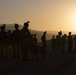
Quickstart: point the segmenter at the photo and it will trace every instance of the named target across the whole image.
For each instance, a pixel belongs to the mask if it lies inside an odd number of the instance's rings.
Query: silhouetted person
[[[15,29],[12,33],[12,49],[13,59],[15,59],[16,58],[16,54],[17,55],[17,59],[20,59],[19,50],[20,50],[19,46],[20,47],[19,43],[20,39],[20,30],[18,29],[19,27],[18,23],[17,25],[16,23],[14,27]]]
[[[0,56],[2,60],[5,56],[4,54],[5,50],[4,52],[6,46],[6,42],[7,34],[5,31],[5,27],[6,27],[4,23],[0,28],[1,29],[0,34]]]
[[[74,49],[76,53],[76,34],[74,38],[75,45],[75,49]]]
[[[58,39],[58,35],[56,35],[55,41],[56,45],[55,45],[57,52],[58,50],[58,41],[59,43]]]
[[[65,49],[66,43],[66,39],[67,35],[65,33],[62,37],[62,53]]]
[[[33,59],[31,60],[34,60],[35,59],[35,55],[36,55],[36,60],[38,60],[38,52],[37,45],[37,41],[38,41],[36,37],[36,34],[34,34],[33,41]]]
[[[41,51],[42,56],[42,60],[45,60],[46,48],[46,30],[41,37],[42,45],[42,53]]]
[[[73,47],[73,41],[72,36],[70,31],[69,34],[67,38],[68,42],[68,49],[70,53]]]
[[[29,26],[29,22],[30,21],[26,22],[25,21],[24,26],[21,30],[21,40],[22,38],[21,42],[22,40],[21,45],[22,57],[23,62],[24,61],[28,60],[28,52],[30,49],[32,42],[32,37],[30,32],[28,28]]]
[[[36,45],[37,44],[37,40],[36,35],[38,34],[34,34],[33,41]]]
[[[53,35],[51,41],[52,46],[52,50],[55,50],[56,46],[56,42],[55,35]]]
[[[11,58],[12,48],[12,34],[11,30],[8,30],[7,35],[7,49],[6,54],[9,59]]]
[[[57,41],[58,39],[57,45],[58,43],[58,51],[61,51],[62,45],[62,40],[61,35],[62,37],[62,31],[60,31],[59,33],[58,31]]]

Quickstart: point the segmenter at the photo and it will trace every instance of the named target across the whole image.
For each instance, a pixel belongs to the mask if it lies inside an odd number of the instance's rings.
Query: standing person
[[[41,37],[42,45],[42,50],[41,54],[42,56],[42,60],[43,60],[47,59],[45,58],[46,50],[46,30]]]
[[[70,31],[69,34],[67,38],[68,42],[67,40],[68,44],[68,49],[70,53],[73,47],[73,41],[72,36]]]
[[[62,31],[58,32],[58,38],[57,36],[58,40],[58,42],[57,45],[58,43],[58,47],[59,53],[61,51],[62,47],[62,36],[61,38],[62,34]]]
[[[55,50],[56,48],[56,42],[55,35],[53,35],[51,41],[52,46],[52,50]]]
[[[56,35],[55,42],[56,51],[58,51],[58,35]]]
[[[22,57],[23,62],[24,61],[29,60],[28,57],[28,52],[30,49],[32,42],[32,37],[30,32],[28,28],[29,26],[29,21],[28,21],[24,23],[24,27],[22,28],[20,32],[21,32],[21,45]]]
[[[76,34],[74,38],[75,45],[75,49],[74,49],[76,53]]]
[[[11,52],[12,50],[11,46],[12,48],[11,41],[12,41],[11,36],[11,30],[8,30],[7,35],[7,36],[6,40],[7,38],[6,43],[6,50],[5,54],[7,58],[7,59],[11,58]]]
[[[66,39],[67,35],[65,33],[62,37],[62,53],[65,49],[66,43]]]
[[[6,24],[3,24],[0,28],[1,29],[0,34],[0,56],[2,60],[5,56],[6,44],[7,33],[5,31]]]
[[[38,52],[37,45],[37,41],[38,41],[36,37],[37,34],[34,34],[33,41],[33,58],[32,61],[33,59],[34,61],[35,57],[36,54],[36,62],[38,59]]]
[[[12,33],[12,52],[13,56],[12,56],[14,60],[17,56],[17,59],[20,59],[19,53],[20,47],[19,49],[20,44],[19,46],[20,34],[20,30],[18,29],[19,27],[18,23],[17,25],[16,23],[14,27],[15,29]]]

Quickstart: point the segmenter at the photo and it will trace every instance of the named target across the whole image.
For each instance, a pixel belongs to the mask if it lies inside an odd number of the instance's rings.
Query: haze
[[[67,31],[76,31],[76,0],[0,0],[0,24],[5,24],[3,23],[10,24],[17,23],[23,25],[24,22],[28,20],[30,21],[30,25],[29,28],[42,31],[44,30],[53,31],[60,31],[58,30]]]

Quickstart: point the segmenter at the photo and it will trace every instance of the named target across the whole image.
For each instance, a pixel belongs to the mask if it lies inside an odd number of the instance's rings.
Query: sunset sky
[[[29,28],[42,31],[46,30],[51,31],[60,31],[58,30],[67,31],[76,31],[76,0],[0,0],[0,24],[6,23],[7,24],[12,24],[17,23],[23,25],[24,22],[29,20],[30,21],[30,25]]]

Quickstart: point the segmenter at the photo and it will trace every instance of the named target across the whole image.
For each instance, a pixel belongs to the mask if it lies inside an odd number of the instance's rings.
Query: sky
[[[17,23],[22,25],[25,23],[23,22],[30,21],[29,29],[30,28],[35,30],[44,31],[58,31],[62,30],[63,31],[76,31],[76,0],[0,0],[0,24],[12,24]]]

